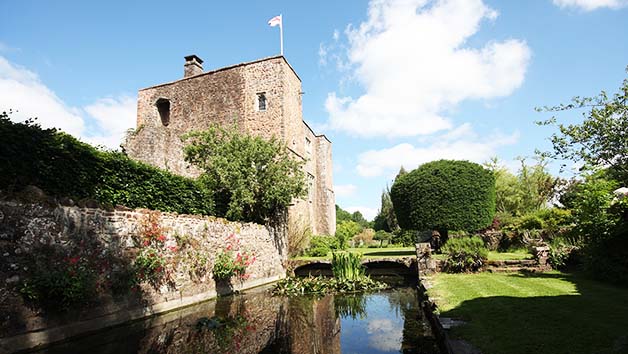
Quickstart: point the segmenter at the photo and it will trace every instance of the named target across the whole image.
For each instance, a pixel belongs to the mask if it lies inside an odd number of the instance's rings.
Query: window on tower
[[[168,126],[169,125],[170,117],[170,103],[169,99],[161,98],[157,100],[156,105],[161,121],[164,126]]]
[[[258,111],[266,111],[267,107],[267,100],[265,94],[266,93],[258,93],[257,96],[257,105]]]

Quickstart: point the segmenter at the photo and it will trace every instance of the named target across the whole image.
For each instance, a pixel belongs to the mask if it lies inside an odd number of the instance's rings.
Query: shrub
[[[477,164],[466,161],[441,160],[424,164],[409,173],[398,176],[391,189],[391,197],[399,224],[403,229],[428,230],[458,230],[475,231],[491,225],[495,211],[495,180],[492,173]]]
[[[322,257],[326,256],[330,253],[332,249],[337,249],[337,241],[334,237],[328,236],[312,236],[310,243],[310,248],[305,252],[308,256],[317,257]]]
[[[361,232],[363,228],[356,222],[352,221],[342,221],[337,227],[336,231],[335,236],[337,240],[337,244],[339,249],[346,249],[348,246],[348,241],[356,235]]]
[[[628,285],[628,222],[625,221],[618,224],[608,238],[594,242],[587,243],[583,249],[583,258],[585,269],[591,273],[597,278],[605,281],[622,285]]]
[[[23,281],[19,290],[27,300],[44,308],[55,311],[66,311],[73,307],[86,305],[94,301],[97,293],[96,288],[97,273],[88,259],[79,256],[67,257],[60,259],[48,254],[45,262],[36,262],[36,269],[30,277]]]
[[[563,209],[557,208],[552,208],[548,209],[543,209],[535,213],[539,218],[543,220],[543,228],[546,234],[551,238],[568,231],[573,223],[573,218],[570,210]]]
[[[367,228],[361,232],[353,237],[353,241],[355,245],[355,247],[367,247],[371,244],[372,244],[375,236],[375,232],[373,229]]]
[[[380,230],[376,232],[374,237],[372,238],[375,240],[381,241],[380,242],[380,246],[383,246],[383,241],[387,241],[389,243],[392,238],[392,233],[387,232],[383,230]]]
[[[396,244],[400,244],[406,247],[409,246],[413,246],[417,241],[418,236],[419,232],[415,230],[411,230],[399,229],[393,233],[392,240],[391,238],[391,243]]]
[[[542,219],[537,215],[533,214],[529,214],[520,218],[518,223],[517,228],[521,230],[540,230],[544,228],[544,223]]]
[[[562,270],[567,266],[567,263],[570,257],[571,252],[573,251],[573,247],[567,246],[561,243],[553,243],[555,244],[550,244],[550,248],[548,257],[548,261],[550,265],[553,269]]]
[[[192,214],[213,214],[213,199],[211,191],[205,188],[195,181],[130,159],[121,152],[101,151],[66,134],[53,129],[43,129],[32,121],[17,123],[10,121],[7,113],[1,113],[0,118],[0,183],[0,188],[10,191],[19,190],[28,185],[35,185],[54,196],[80,199],[91,198],[105,204],[113,205],[120,204],[132,208],[145,208],[162,211]]]
[[[477,271],[481,269],[487,260],[488,252],[481,238],[474,236],[475,237],[453,238],[449,239],[445,245],[442,248],[443,253],[447,254],[447,257],[445,261],[445,269],[449,272],[462,272]]]
[[[510,229],[517,221],[519,219],[508,212],[497,212],[495,216],[495,220],[497,224],[497,228],[500,229]]]

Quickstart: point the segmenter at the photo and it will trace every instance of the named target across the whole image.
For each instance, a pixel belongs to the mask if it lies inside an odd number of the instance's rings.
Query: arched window
[[[156,105],[161,121],[164,126],[168,126],[170,119],[170,103],[169,99],[161,98],[157,100]]]

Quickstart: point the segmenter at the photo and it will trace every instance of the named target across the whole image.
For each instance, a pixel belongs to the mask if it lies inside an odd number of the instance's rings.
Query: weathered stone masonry
[[[306,219],[315,234],[335,234],[335,199],[333,186],[331,142],[323,135],[316,135],[302,119],[301,80],[283,56],[272,57],[206,72],[202,71],[202,60],[195,56],[187,56],[183,79],[143,89],[138,92],[137,129],[127,136],[125,150],[131,157],[184,176],[196,177],[201,172],[184,161],[182,135],[190,131],[208,129],[212,123],[227,126],[235,125],[243,132],[267,138],[274,136],[284,142],[297,158],[306,161],[305,170],[310,190],[306,198],[295,202],[290,211],[290,216]]]
[[[193,304],[216,296],[222,290],[216,286],[209,267],[207,273],[192,278],[187,258],[183,258],[176,264],[174,287],[163,287],[155,289],[146,284],[144,297],[141,304],[127,299],[101,299],[98,306],[83,310],[76,310],[62,317],[49,317],[31,309],[23,303],[17,287],[28,275],[23,262],[27,254],[34,254],[40,245],[56,245],[60,247],[90,239],[96,239],[103,249],[108,249],[117,254],[133,254],[138,250],[132,239],[141,231],[142,223],[149,213],[157,213],[159,222],[168,242],[176,243],[177,237],[183,236],[192,243],[193,251],[202,252],[209,257],[209,264],[213,264],[217,252],[225,248],[227,236],[234,234],[240,240],[243,247],[254,252],[257,260],[247,268],[248,279],[241,282],[234,278],[231,290],[243,289],[271,282],[285,277],[285,264],[287,257],[285,231],[257,224],[229,222],[218,218],[153,212],[145,209],[108,211],[100,209],[58,206],[52,207],[39,204],[26,204],[8,201],[0,201],[0,255],[4,258],[0,270],[0,352],[17,350],[63,339],[81,333]]]

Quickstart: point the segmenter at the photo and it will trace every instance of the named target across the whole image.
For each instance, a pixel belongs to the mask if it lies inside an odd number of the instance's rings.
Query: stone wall
[[[285,230],[249,223],[234,223],[219,218],[161,213],[142,209],[134,210],[123,209],[109,210],[71,206],[28,204],[11,201],[0,201],[0,255],[3,259],[0,266],[0,349],[11,343],[30,343],[34,345],[63,339],[67,336],[135,319],[185,306],[214,297],[218,294],[253,287],[285,277],[284,264],[287,258]],[[91,257],[102,259],[102,268],[114,275],[115,269],[132,265],[143,246],[141,242],[147,220],[156,220],[165,245],[173,251],[167,255],[172,268],[170,280],[162,284],[141,283],[140,288],[128,293],[113,295],[106,290],[101,291],[85,306],[76,306],[70,311],[43,309],[26,300],[21,290],[32,275],[33,265],[49,256],[46,252],[53,249],[68,252],[68,257],[60,260],[72,262],[70,249],[80,249]],[[216,282],[213,278],[212,270],[216,253],[225,249],[228,237],[237,238],[241,244],[241,249],[254,252],[256,259],[247,269],[246,279],[233,278],[227,282]],[[198,259],[202,257],[208,260],[199,267]],[[105,279],[111,274],[105,272]]]

